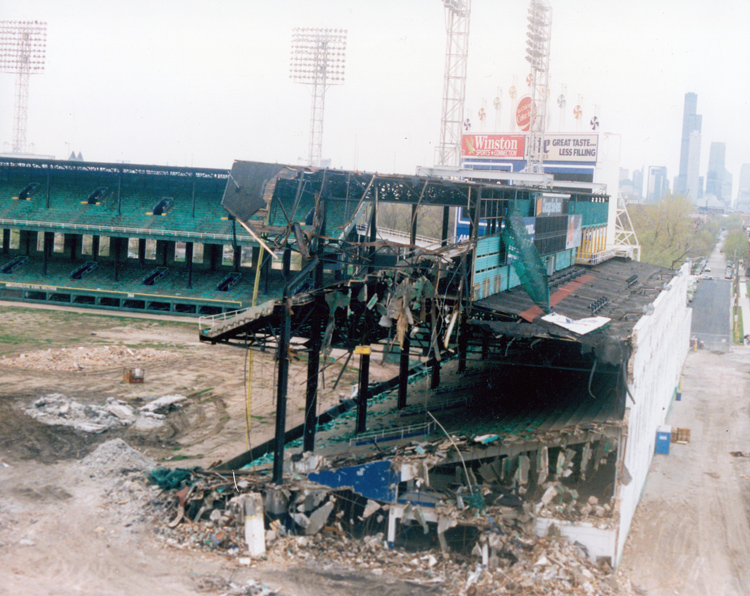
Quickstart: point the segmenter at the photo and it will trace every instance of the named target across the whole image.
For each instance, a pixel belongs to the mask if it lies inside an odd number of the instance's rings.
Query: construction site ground
[[[649,595],[703,596],[708,595],[739,596],[750,594],[750,421],[750,346],[733,346],[729,354],[700,350],[689,354],[684,368],[682,400],[674,401],[666,421],[674,428],[690,428],[690,441],[686,444],[671,444],[669,455],[655,455],[626,546],[620,569]]]
[[[146,516],[145,507],[157,490],[90,457],[97,446],[119,437],[158,465],[207,467],[215,461],[229,458],[246,450],[246,350],[199,344],[196,323],[0,305],[0,564],[0,595],[106,595],[230,593],[231,581],[244,585],[253,579],[283,594],[382,595],[441,593],[436,584],[417,585],[402,578],[397,568],[381,567],[371,574],[336,564],[335,556],[325,562],[278,555],[246,564],[238,558],[203,549],[188,549],[164,539]],[[724,356],[703,351],[690,353],[685,369],[682,401],[674,403],[667,422],[693,430],[689,445],[673,445],[669,456],[656,456],[618,575],[630,577],[640,594],[750,594],[750,527],[747,520],[750,490],[750,443],[748,402],[750,349],[739,347]],[[145,432],[126,427],[90,434],[66,427],[45,425],[24,412],[40,397],[58,392],[92,407],[112,398],[138,406],[155,397],[178,394],[188,397],[182,408],[168,415],[166,424]],[[273,435],[273,352],[255,353],[251,442],[257,444]],[[301,355],[292,373],[292,416],[300,420],[305,363]],[[356,381],[356,369],[349,367],[336,390],[330,390],[325,403],[334,404]],[[143,385],[123,382],[123,368],[141,367],[146,375]],[[391,377],[394,371],[373,363],[372,379]],[[328,370],[327,387],[331,387],[341,368],[342,358]],[[168,356],[157,360],[147,348]]]

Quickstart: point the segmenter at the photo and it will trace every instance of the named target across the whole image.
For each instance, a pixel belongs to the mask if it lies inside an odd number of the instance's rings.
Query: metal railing
[[[400,440],[409,437],[426,435],[431,433],[434,429],[435,423],[431,421],[426,423],[412,425],[396,428],[388,428],[361,433],[350,439],[349,446],[378,442],[379,438],[382,442],[389,441]]]
[[[13,219],[0,219],[0,225],[14,225],[32,227],[57,228],[67,230],[76,230],[139,235],[191,238],[224,240],[233,241],[233,234],[214,234],[203,232],[179,231],[139,228],[84,224],[79,224]],[[251,235],[240,233],[238,229],[237,239],[252,240]]]
[[[575,260],[577,264],[583,264],[596,265],[619,256],[628,256],[627,251],[619,248],[611,248],[604,251],[592,254],[588,257],[579,257]]]
[[[247,307],[242,309],[227,312],[214,315],[208,315],[199,317],[198,322],[199,328],[199,332],[201,332],[205,329],[209,329],[219,322],[223,322],[236,317],[254,307]]]

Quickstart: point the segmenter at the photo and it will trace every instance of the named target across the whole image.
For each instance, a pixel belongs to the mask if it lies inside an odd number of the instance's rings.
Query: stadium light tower
[[[292,36],[292,52],[290,68],[290,77],[295,82],[312,86],[312,100],[309,149],[309,165],[320,166],[322,158],[322,140],[326,90],[330,86],[344,83],[347,30],[324,28],[294,28]]]
[[[447,35],[440,140],[437,148],[436,165],[459,167],[460,163],[461,145],[464,123],[464,109],[468,56],[470,9],[470,0],[444,0]]]
[[[38,21],[0,21],[0,72],[16,74],[14,118],[14,130],[13,153],[26,153],[26,136],[28,109],[28,97],[29,75],[43,73],[45,64],[46,42],[46,22]]]
[[[531,115],[527,161],[527,171],[534,173],[543,173],[543,160],[544,134],[546,122],[546,109],[547,101],[552,9],[545,0],[531,0],[528,12],[528,22],[526,60],[531,64]]]

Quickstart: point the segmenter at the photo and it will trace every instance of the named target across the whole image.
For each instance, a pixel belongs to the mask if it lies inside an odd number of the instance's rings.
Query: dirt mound
[[[126,472],[135,471],[145,472],[156,467],[156,463],[129,446],[124,440],[117,438],[105,442],[100,445],[90,454],[81,461],[81,465],[90,476],[96,477],[110,475],[120,475]]]
[[[124,346],[83,346],[75,348],[50,349],[23,353],[15,357],[0,357],[0,365],[29,370],[51,370],[65,372],[72,372],[96,369],[102,369],[117,366],[129,366],[151,362],[163,361],[182,357],[179,353],[148,348],[134,349]]]

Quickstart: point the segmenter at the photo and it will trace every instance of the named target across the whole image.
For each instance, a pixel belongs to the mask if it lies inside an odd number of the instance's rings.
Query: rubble
[[[184,396],[176,394],[178,395],[169,395],[158,398],[141,407],[140,411],[145,413],[146,412],[153,414],[165,414],[179,408],[187,398]]]
[[[83,432],[92,433],[101,433],[108,430],[132,426],[141,432],[162,426],[166,417],[165,413],[180,407],[187,398],[178,394],[155,399],[137,410],[126,402],[108,397],[103,405],[83,404],[60,393],[54,393],[42,397],[34,401],[31,407],[24,409],[27,414],[44,424],[56,426],[67,426]]]
[[[80,372],[138,363],[155,362],[181,358],[179,353],[149,348],[130,348],[126,346],[108,346],[86,347],[81,346],[76,348],[63,348],[54,350],[50,349],[24,353],[17,356],[8,356],[0,357],[0,365],[30,370],[38,370],[68,372]]]
[[[490,506],[482,508],[467,506],[462,510],[447,501],[440,504],[437,513],[421,516],[416,513],[418,507],[411,507],[412,521],[403,523],[395,549],[389,547],[385,531],[389,513],[394,504],[361,498],[347,489],[334,489],[303,480],[293,480],[280,486],[270,484],[267,478],[257,473],[242,475],[242,479],[208,471],[193,470],[185,488],[179,491],[163,493],[164,507],[158,532],[160,539],[172,547],[201,549],[222,552],[238,560],[246,559],[251,546],[246,542],[245,499],[252,498],[256,520],[261,493],[265,495],[265,550],[249,558],[279,565],[298,564],[317,569],[342,569],[379,576],[384,574],[417,587],[433,589],[443,594],[548,594],[617,595],[634,593],[626,579],[612,570],[608,562],[593,563],[582,548],[561,537],[552,525],[547,536],[537,537],[531,529],[533,514],[528,507]],[[455,531],[448,541],[435,541],[437,529],[429,520],[441,515],[443,535]],[[558,495],[557,487],[552,482],[544,492],[548,507]],[[585,503],[592,507],[602,507],[592,498]],[[259,533],[256,528],[251,534],[256,541]],[[421,552],[409,552],[421,545]]]
[[[104,406],[90,405],[85,405],[75,400],[70,399],[59,393],[54,393],[37,399],[31,407],[24,410],[27,414],[44,424],[60,426],[68,426],[80,431],[94,433],[100,433],[113,428],[118,428],[129,425],[135,418],[135,411],[123,402],[109,397]]]
[[[130,471],[144,472],[156,467],[156,463],[129,446],[124,440],[117,438],[105,442],[100,445],[91,453],[81,461],[81,466],[90,476],[100,476],[112,474],[118,475]]]

